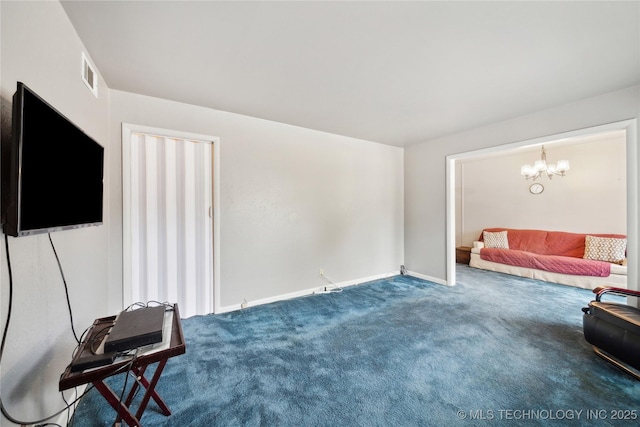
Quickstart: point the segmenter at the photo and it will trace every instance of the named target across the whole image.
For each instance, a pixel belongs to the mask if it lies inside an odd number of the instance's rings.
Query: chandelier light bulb
[[[556,167],[557,171],[561,173],[564,173],[570,169],[569,161],[567,160],[559,160]]]

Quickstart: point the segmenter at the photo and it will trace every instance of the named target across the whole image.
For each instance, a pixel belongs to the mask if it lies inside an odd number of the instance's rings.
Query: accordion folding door
[[[124,211],[126,218],[124,246],[130,245],[125,251],[125,292],[130,288],[130,295],[125,295],[125,302],[130,297],[132,303],[152,301],[178,303],[182,317],[213,313],[213,273],[212,180],[212,142],[177,138],[132,132],[128,143],[124,140],[123,152],[128,149],[124,188],[128,206]]]

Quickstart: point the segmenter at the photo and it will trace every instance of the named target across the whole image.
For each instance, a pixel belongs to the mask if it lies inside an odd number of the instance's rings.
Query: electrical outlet
[[[320,268],[319,273],[320,276],[324,276],[324,269],[322,268]]]
[[[241,303],[241,309],[243,309],[247,308],[248,304],[247,300],[245,299],[243,299],[244,301],[245,302]]]

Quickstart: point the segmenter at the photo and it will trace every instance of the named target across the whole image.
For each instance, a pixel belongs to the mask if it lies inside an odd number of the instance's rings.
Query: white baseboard
[[[219,307],[219,311],[216,311],[217,314],[240,310],[246,308],[295,298],[305,296],[324,293],[325,285],[316,287],[290,293],[265,298],[232,305]],[[337,283],[334,286],[343,288],[390,277],[401,274],[398,270],[392,272],[376,275]],[[330,286],[328,282],[326,286]]]
[[[424,280],[436,283],[441,285],[450,286],[447,282],[448,281],[437,278],[425,275],[411,271],[407,271],[407,275],[418,278]]]

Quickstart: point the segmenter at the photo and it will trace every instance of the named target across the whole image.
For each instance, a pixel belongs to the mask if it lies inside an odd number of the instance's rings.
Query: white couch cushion
[[[508,239],[507,235],[507,231],[494,232],[483,231],[483,238],[486,248],[496,248],[509,249]]]
[[[618,264],[622,264],[625,258],[626,246],[627,242],[625,238],[619,238],[599,237],[587,235],[585,238],[585,252],[583,258],[593,260],[605,261]]]

